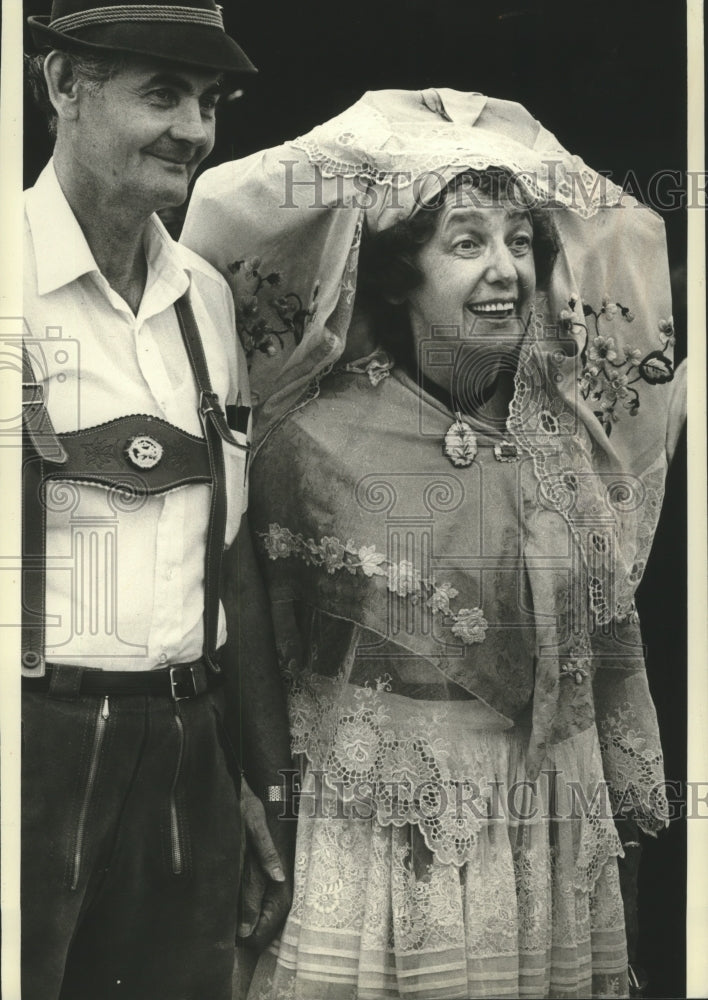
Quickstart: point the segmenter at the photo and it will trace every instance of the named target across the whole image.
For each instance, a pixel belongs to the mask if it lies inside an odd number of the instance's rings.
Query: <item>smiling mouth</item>
[[[480,315],[505,318],[514,315],[516,307],[516,300],[498,300],[476,303],[471,303],[467,305],[467,309],[475,315]]]
[[[183,166],[188,166],[192,159],[192,157],[186,158],[169,157],[162,154],[153,153],[151,155],[161,161],[169,164]]]

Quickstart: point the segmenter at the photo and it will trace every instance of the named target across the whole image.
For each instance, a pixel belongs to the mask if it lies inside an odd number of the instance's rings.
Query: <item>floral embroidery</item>
[[[267,532],[259,532],[265,552],[271,560],[295,556],[302,559],[309,565],[324,567],[330,575],[343,569],[354,576],[359,570],[367,577],[379,576],[386,577],[388,590],[400,597],[409,598],[413,604],[425,598],[425,606],[434,614],[440,614],[452,624],[452,631],[466,646],[484,641],[488,624],[480,608],[464,608],[454,612],[449,603],[459,594],[452,584],[423,579],[412,563],[406,560],[395,563],[390,561],[372,545],[358,547],[352,539],[343,543],[334,536],[325,536],[317,543],[276,524],[270,524]]]
[[[665,341],[664,347],[673,347],[675,344],[675,333],[673,316],[668,317],[670,318],[660,320],[658,325],[660,333]]]
[[[339,764],[344,773],[356,772],[364,778],[370,778],[377,761],[380,750],[380,739],[378,721],[372,712],[363,712],[357,717],[343,718],[339,720],[340,756]]]
[[[358,551],[358,556],[360,563],[360,567],[366,576],[370,577],[374,575],[384,575],[385,571],[381,567],[381,563],[385,561],[385,556],[380,553],[376,553],[375,546],[363,546]]]
[[[452,628],[453,634],[461,638],[465,644],[480,642],[484,640],[487,623],[480,609],[476,608],[473,609],[461,609],[456,616],[456,621]]]
[[[349,684],[344,673],[329,679],[307,672],[299,676],[289,696],[293,755],[306,757],[311,769],[304,779],[300,803],[300,821],[305,823],[318,814],[338,819],[328,828],[350,829],[352,836],[364,836],[369,824],[343,820],[376,820],[375,826],[416,826],[437,863],[458,865],[478,863],[487,853],[474,850],[480,835],[512,809],[517,818],[531,819],[530,824],[512,834],[511,846],[526,853],[540,833],[539,850],[549,850],[535,812],[525,812],[530,803],[547,803],[549,792],[559,817],[575,817],[582,820],[564,879],[572,900],[576,889],[589,890],[601,877],[607,858],[619,852],[619,842],[610,813],[596,730],[592,726],[563,745],[559,757],[552,747],[548,751],[546,776],[526,800],[518,792],[531,784],[518,785],[528,774],[523,763],[526,740],[523,731],[474,730],[469,739],[461,738],[460,717],[450,712],[449,704],[398,704],[373,680],[367,688]],[[517,863],[517,890],[526,883],[530,901],[544,899],[544,893],[532,891]],[[307,808],[314,782],[322,811]],[[533,913],[529,912],[523,934],[535,936]],[[498,850],[500,841],[486,838],[486,849]],[[548,871],[538,877],[548,886]]]
[[[588,676],[590,667],[590,657],[580,649],[574,648],[569,651],[569,660],[561,664],[560,671],[561,678],[572,678],[576,684],[582,684],[584,679]]]
[[[596,336],[590,345],[587,349],[587,357],[594,362],[601,362],[606,361],[611,363],[616,360],[617,356],[614,339],[611,337]]]
[[[267,303],[280,319],[283,326],[277,328],[261,315],[261,294],[268,289],[274,290],[282,286],[283,276],[280,271],[272,271],[265,275],[260,273],[261,261],[260,256],[249,259],[236,260],[227,268],[233,276],[233,284],[235,293],[237,326],[245,352],[249,359],[257,349],[268,356],[275,356],[277,352],[276,341],[282,351],[285,347],[284,336],[292,336],[295,346],[301,342],[306,327],[316,313],[319,282],[315,283],[309,305],[305,307],[300,296],[293,291],[271,296]]]
[[[320,547],[323,563],[328,573],[333,574],[338,569],[346,567],[344,561],[345,547],[339,540],[334,537],[323,536]],[[351,569],[351,563],[345,568]]]
[[[404,560],[397,564],[390,565],[388,572],[388,589],[402,597],[412,596],[415,600],[420,589],[421,583],[420,575],[409,561]]]
[[[675,344],[673,318],[661,319],[657,325],[662,346],[643,357],[639,349],[629,345],[619,348],[616,338],[599,325],[613,323],[619,315],[625,323],[631,323],[635,318],[629,308],[605,297],[599,310],[595,310],[591,305],[583,304],[583,311],[586,323],[577,322],[574,311],[579,300],[574,292],[568,301],[569,308],[561,310],[560,322],[569,332],[576,328],[585,330],[586,340],[581,353],[582,371],[578,381],[583,399],[589,400],[608,437],[620,416],[619,408],[627,410],[631,416],[636,416],[640,408],[640,397],[634,385],[642,380],[652,386],[673,380],[674,372],[672,362],[665,352]],[[548,433],[554,433],[545,427]]]
[[[454,599],[458,595],[458,591],[448,583],[444,583],[437,586],[433,594],[426,603],[426,606],[435,612],[439,612],[446,614],[450,614],[450,600]]]
[[[670,381],[673,377],[673,370],[670,360],[659,350],[650,353],[638,366],[640,374],[643,379],[651,384],[661,384]]]
[[[572,677],[577,684],[581,684],[589,672],[577,662],[570,661],[561,665],[561,677]]]
[[[547,434],[558,434],[559,430],[558,422],[555,416],[548,410],[543,410],[539,415],[539,421],[542,428]]]
[[[385,378],[389,376],[392,368],[392,363],[388,360],[383,363],[380,359],[374,358],[369,363],[366,370],[366,373],[372,386],[375,387]]]
[[[366,374],[372,387],[377,387],[385,378],[389,377],[394,366],[394,361],[383,351],[378,349],[366,357],[354,362],[348,362],[341,370],[351,373],[360,374]]]

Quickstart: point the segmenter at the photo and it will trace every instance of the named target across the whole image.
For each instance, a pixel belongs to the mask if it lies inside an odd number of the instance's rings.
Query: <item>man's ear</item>
[[[79,108],[80,85],[71,61],[65,53],[53,49],[47,56],[44,63],[44,72],[50,100],[57,113],[59,120],[77,120]]]

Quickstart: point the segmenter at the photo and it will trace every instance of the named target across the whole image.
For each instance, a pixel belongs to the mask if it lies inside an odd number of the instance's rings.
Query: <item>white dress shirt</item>
[[[136,316],[101,274],[81,229],[63,193],[51,160],[32,189],[26,191],[25,272],[24,307],[28,345],[37,380],[43,383],[48,410],[57,433],[83,429],[132,413],[158,416],[194,435],[201,436],[197,393],[173,306],[188,288],[214,388],[222,404],[248,403],[245,360],[236,339],[232,295],[222,276],[198,255],[173,241],[157,217],[150,218],[145,235],[148,281]],[[143,670],[196,659],[202,653],[205,545],[210,497],[209,484],[189,485],[159,496],[123,502],[114,491],[95,486],[54,483],[47,488],[46,660],[114,670]],[[247,497],[243,452],[224,444],[228,502],[226,545],[234,540]],[[218,645],[226,638],[224,611],[220,608]]]

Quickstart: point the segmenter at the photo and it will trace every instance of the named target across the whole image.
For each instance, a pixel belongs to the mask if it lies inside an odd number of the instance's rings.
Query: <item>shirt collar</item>
[[[150,292],[154,294],[160,288],[159,294],[176,298],[184,294],[190,286],[191,270],[184,262],[179,247],[171,237],[158,216],[154,214],[149,220],[146,228],[144,245],[148,267],[148,277],[144,297]]]
[[[97,264],[80,226],[60,186],[51,158],[34,185],[25,195],[26,212],[34,246],[37,275],[37,290],[39,295],[48,294],[76,280],[85,274],[100,274]],[[148,286],[156,282],[167,282],[180,296],[187,290],[191,275],[180,256],[176,245],[157,216],[153,215],[147,222],[145,245],[148,268]]]

